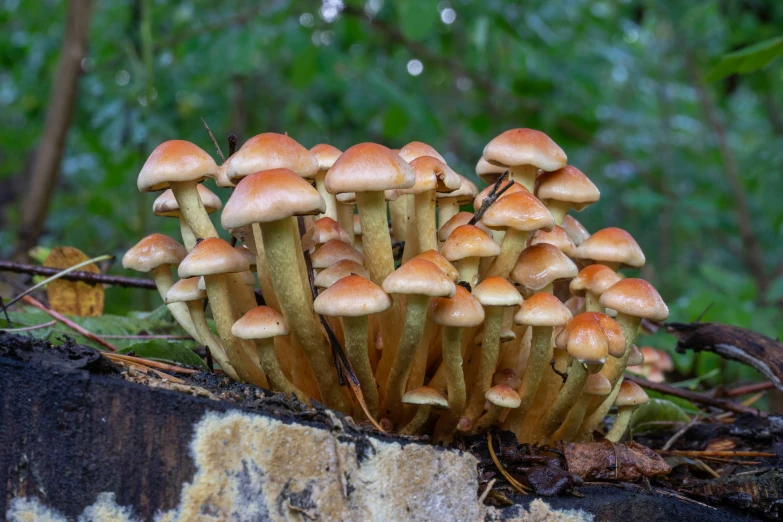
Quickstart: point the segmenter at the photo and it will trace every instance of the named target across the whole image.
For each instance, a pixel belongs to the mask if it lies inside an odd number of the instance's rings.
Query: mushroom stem
[[[315,177],[316,187],[317,190],[324,200],[326,204],[326,208],[323,214],[318,215],[318,219],[325,216],[336,220],[338,219],[337,204],[336,197],[325,189],[325,178],[328,170],[319,170]],[[344,230],[350,234],[352,234],[353,229],[351,226],[351,230]]]
[[[620,441],[627,430],[629,426],[633,411],[634,411],[634,406],[620,406],[614,423],[610,431],[606,434],[605,438],[611,442],[616,443]]]
[[[482,415],[485,400],[485,395],[492,385],[492,377],[497,366],[500,342],[500,334],[503,320],[504,308],[497,306],[486,306],[485,315],[484,336],[481,347],[481,355],[474,382],[464,414],[473,423]]]
[[[365,253],[365,263],[373,282],[380,286],[388,275],[394,271],[394,262],[389,231],[386,214],[386,204],[383,190],[371,192],[357,192],[356,196],[358,207]]]
[[[193,181],[183,182],[171,183],[171,188],[180,209],[181,214],[189,226],[195,238],[205,239],[212,237],[218,237],[217,231],[211,221],[200,197],[197,190],[197,182]]]
[[[343,327],[345,335],[345,345],[348,358],[359,380],[361,389],[368,409],[373,418],[377,418],[379,399],[376,382],[372,370],[368,353],[368,315],[354,317],[343,317]],[[354,415],[359,414],[361,409],[357,403],[354,409]]]
[[[355,241],[354,226],[353,218],[354,214],[353,208],[353,204],[345,204],[337,202],[336,208],[337,216],[336,220],[337,220],[340,226],[348,235],[350,244],[353,245]]]
[[[456,262],[456,266],[459,272],[459,276],[460,280],[469,283],[472,287],[478,284],[479,278],[479,267],[481,258],[476,256],[472,256],[461,259]]]
[[[268,379],[273,391],[281,392],[287,395],[293,394],[299,401],[305,404],[309,404],[309,399],[303,392],[296,387],[286,378],[281,369],[275,354],[275,347],[274,338],[267,338],[265,339],[256,339],[255,343],[257,350],[261,367]]]
[[[171,303],[166,305],[171,314],[177,322],[188,334],[201,343],[206,343],[199,335],[191,319],[187,306],[181,302]],[[157,288],[161,297],[165,301],[165,297],[171,287],[174,283],[171,273],[170,265],[167,264],[154,268],[151,272]]]
[[[504,408],[495,404],[490,404],[490,409],[476,421],[471,430],[471,433],[479,433],[488,429],[495,425],[498,421],[501,415],[506,408]]]
[[[425,324],[424,329],[419,340],[413,367],[409,373],[408,382],[405,389],[414,390],[424,385],[425,375],[427,365],[428,353],[432,342],[434,342],[433,336],[438,326],[433,321],[425,319]]]
[[[560,427],[554,434],[552,438],[554,440],[574,441],[577,435],[580,427],[584,419],[586,410],[593,396],[583,393],[575,405],[568,414],[566,419]]]
[[[586,414],[575,440],[580,441],[590,440],[595,429],[603,420],[615,401],[620,390],[623,378],[621,378],[617,383],[610,394],[602,401],[600,401],[599,407],[589,415]]]
[[[414,200],[418,241],[418,248],[419,252],[424,252],[428,250],[438,250],[436,215],[436,194],[435,190],[429,190],[414,195]]]
[[[437,201],[438,207],[438,221],[441,227],[442,226],[459,212],[460,206],[457,198],[442,198]]]
[[[419,405],[413,418],[402,428],[397,432],[401,435],[416,435],[426,423],[428,421],[432,407],[429,405]]]
[[[398,419],[402,412],[402,396],[405,392],[405,387],[416,357],[417,350],[424,328],[426,321],[429,297],[422,295],[412,294],[407,296],[405,323],[393,364],[390,370],[386,385],[385,400],[385,415]]]
[[[246,238],[244,242],[251,250],[256,252],[256,270],[259,283],[266,305],[281,313],[280,305],[272,283],[266,258],[261,227],[257,222],[252,225],[253,235]]]
[[[449,442],[453,436],[454,429],[464,409],[466,401],[466,391],[462,365],[463,361],[462,352],[462,327],[444,326],[442,335],[443,343],[443,356],[445,368],[449,409],[447,413],[443,415],[438,423],[434,437],[436,441]]]
[[[552,336],[554,328],[546,326],[532,326],[531,347],[527,365],[519,392],[521,400],[520,406],[510,413],[506,420],[505,427],[519,436],[521,432],[524,417],[532,405],[542,377],[553,355]]]
[[[552,405],[543,419],[538,423],[534,432],[533,441],[544,444],[548,443],[552,435],[560,426],[581,395],[588,377],[588,373],[581,362],[576,359],[572,359],[566,382]]]
[[[181,234],[185,248],[189,252],[195,247],[196,243],[196,239],[186,220],[185,220],[180,213],[179,219]]]
[[[404,195],[400,195],[397,199],[389,202],[389,209],[392,226],[392,233],[393,237],[396,241],[401,242],[406,240],[407,220],[407,208],[408,198]]]
[[[399,197],[410,198],[410,205],[408,208],[405,242],[403,249],[402,263],[405,263],[423,251],[420,247],[416,211],[412,194],[407,194]]]
[[[522,185],[532,194],[534,193],[536,178],[537,180],[538,170],[535,166],[529,165],[520,165],[520,166],[509,167],[510,174],[509,179]]]
[[[568,213],[569,209],[568,203],[554,200],[549,200],[545,202],[545,205],[554,218],[556,226],[561,226],[564,218],[567,213]]]
[[[586,290],[585,295],[585,312],[594,312],[605,313],[605,307],[601,306],[599,302],[600,295],[594,293]]]
[[[350,403],[338,383],[335,369],[331,359],[331,349],[315,317],[310,301],[305,294],[299,271],[298,263],[294,262],[297,256],[296,249],[300,247],[294,240],[292,222],[289,217],[278,220],[260,224],[263,243],[271,280],[281,307],[281,311],[291,331],[299,341],[306,354],[315,375],[322,398],[327,405],[346,414],[350,412]]]
[[[214,335],[210,329],[206,320],[203,304],[201,300],[194,300],[186,303],[191,318],[200,340],[209,348],[211,354],[225,373],[234,380],[241,381],[236,371],[231,364],[220,342]]]
[[[529,233],[526,231],[520,231],[512,228],[508,228],[502,242],[500,252],[488,269],[485,277],[497,276],[504,277],[508,277],[519,257],[521,253],[525,248]]]

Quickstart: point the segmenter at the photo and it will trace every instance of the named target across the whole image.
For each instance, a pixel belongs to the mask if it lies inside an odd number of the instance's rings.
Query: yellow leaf
[[[103,314],[104,304],[104,293],[103,286],[99,284],[92,284],[80,281],[68,281],[61,278],[48,284],[46,289],[50,307],[59,313],[84,317],[89,316],[99,316]],[[86,261],[90,258],[76,248],[66,246],[52,249],[42,266],[60,269],[68,268],[82,262]],[[97,265],[91,264],[79,269],[86,272],[100,273]]]

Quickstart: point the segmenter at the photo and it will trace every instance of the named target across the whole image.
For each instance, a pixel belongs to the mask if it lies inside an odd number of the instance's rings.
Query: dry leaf
[[[62,279],[57,279],[47,285],[46,291],[50,307],[59,313],[84,317],[89,316],[99,316],[103,314],[104,304],[104,291],[101,284],[91,284],[80,281],[69,281]],[[72,247],[66,246],[52,249],[42,265],[46,267],[65,269],[90,259],[81,251]],[[78,269],[85,272],[100,273],[98,268],[94,263]]]
[[[556,445],[558,450],[564,454],[568,471],[577,475],[586,481],[609,480],[632,482],[642,478],[668,474],[672,469],[658,454],[646,447],[634,442],[628,442],[615,444],[605,439],[597,442],[577,443],[557,441]]]
[[[705,451],[730,451],[735,449],[736,443],[734,439],[727,437],[718,437],[710,440],[705,447]]]

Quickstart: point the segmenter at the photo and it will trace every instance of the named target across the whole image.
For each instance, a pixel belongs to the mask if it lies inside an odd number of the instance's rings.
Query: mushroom
[[[569,288],[570,292],[575,296],[584,296],[586,311],[591,312],[605,312],[605,308],[599,304],[599,299],[602,293],[622,279],[615,271],[605,265],[597,264],[584,267],[570,283]]]
[[[559,226],[555,226],[550,232],[542,229],[535,232],[530,238],[528,244],[532,246],[537,244],[544,243],[554,245],[569,257],[573,257],[575,252],[576,246],[566,233],[563,228]]]
[[[577,247],[584,243],[591,235],[587,229],[577,220],[570,215],[566,215],[563,219],[561,226],[569,237]]]
[[[189,252],[195,245],[196,239],[186,220],[184,218],[172,190],[168,188],[153,202],[153,214],[165,217],[175,217],[179,219],[181,233],[185,247]],[[198,194],[207,213],[210,214],[218,210],[222,207],[222,203],[219,197],[202,184],[198,184],[196,187]]]
[[[438,219],[439,223],[443,224],[449,221],[452,217],[458,213],[461,205],[468,204],[477,196],[478,190],[475,184],[463,176],[459,176],[461,183],[458,189],[451,192],[443,193],[438,192],[436,201],[438,209]]]
[[[457,281],[459,278],[459,272],[447,259],[436,250],[427,250],[414,257],[417,259],[422,259],[431,262],[437,266],[453,281]]]
[[[455,262],[461,279],[472,286],[478,283],[480,258],[496,256],[500,253],[501,247],[480,228],[473,225],[461,225],[453,231],[441,248],[441,253],[449,262]]]
[[[573,209],[578,212],[599,200],[600,193],[597,187],[579,170],[572,166],[565,166],[557,170],[544,173],[537,181],[536,195],[547,207],[554,217],[557,224],[561,224],[569,209]]]
[[[484,157],[480,157],[474,170],[481,180],[490,185],[494,184],[497,180],[507,169],[503,166],[494,165],[488,162]]]
[[[289,136],[270,132],[257,135],[247,140],[238,151],[233,154],[227,164],[227,177],[233,183],[237,184],[244,177],[256,172],[281,168],[289,169],[303,178],[312,179],[316,177],[319,168],[319,164],[315,156],[303,146]]]
[[[322,270],[315,276],[314,283],[317,287],[326,288],[331,286],[339,280],[350,275],[357,275],[367,279],[371,278],[369,273],[363,265],[353,260],[347,259],[343,259]]]
[[[442,223],[438,231],[438,238],[441,244],[446,241],[451,234],[458,226],[470,224],[470,221],[474,218],[474,213],[463,211],[456,214],[446,222]],[[475,223],[475,225],[484,231],[491,238],[493,238],[493,231],[484,225],[482,221],[480,220]]]
[[[413,366],[419,341],[423,332],[427,314],[428,302],[431,297],[454,297],[456,290],[455,285],[439,267],[426,260],[415,258],[406,263],[386,278],[383,284],[384,291],[390,294],[403,294],[406,298],[406,312],[405,323],[395,357],[386,382],[385,395],[385,415],[398,418],[401,412],[400,402],[411,370]]]
[[[486,400],[490,403],[490,408],[475,424],[473,428],[473,432],[480,432],[491,427],[497,423],[503,411],[507,409],[515,409],[519,407],[521,403],[520,397],[516,390],[505,384],[498,384],[487,390],[484,396]]]
[[[364,256],[348,243],[337,239],[332,239],[323,245],[311,255],[311,260],[313,268],[317,270],[327,268],[340,261],[345,260],[349,260],[359,264],[363,264]]]
[[[412,194],[402,194],[399,198],[389,203],[389,208],[394,238],[398,241],[407,241],[408,235],[408,225],[414,226],[415,218],[414,203]],[[442,155],[432,147],[422,142],[415,141],[407,144],[400,149],[395,151],[402,159],[409,163],[418,158],[424,156],[428,156],[446,163]],[[410,251],[403,261],[407,261],[416,254]]]
[[[318,171],[315,176],[316,188],[320,194],[324,199],[326,206],[324,213],[319,215],[318,218],[328,217],[334,220],[338,220],[338,208],[335,196],[327,191],[325,185],[325,180],[326,174],[343,152],[330,144],[317,144],[309,150],[315,158],[318,164]],[[351,208],[351,215],[353,213]],[[349,240],[346,242],[353,242]]]
[[[301,238],[301,242],[303,250],[309,250],[320,246],[332,240],[339,240],[349,244],[353,243],[347,231],[343,230],[339,223],[330,217],[325,216],[314,221],[312,227],[309,228]]]
[[[616,443],[620,441],[629,426],[632,414],[636,406],[646,404],[649,400],[648,396],[644,390],[636,383],[629,381],[624,381],[620,386],[620,390],[614,402],[618,408],[618,412],[613,426],[607,434],[605,438],[611,442]]]
[[[329,316],[342,318],[345,337],[346,353],[359,380],[361,389],[369,411],[373,418],[377,417],[379,401],[377,387],[368,356],[368,316],[388,310],[391,306],[391,298],[379,287],[369,280],[357,275],[351,275],[341,279],[320,294],[313,303],[316,313]],[[354,415],[360,411],[355,409]]]
[[[301,403],[310,404],[307,396],[287,379],[280,368],[275,352],[274,338],[280,336],[287,336],[289,332],[283,316],[272,308],[265,306],[257,306],[249,311],[232,325],[231,331],[238,339],[254,340],[258,353],[260,365],[266,376],[273,390],[288,395],[293,394]]]
[[[528,191],[533,192],[539,168],[545,171],[554,171],[565,166],[567,161],[566,155],[562,149],[544,133],[533,129],[518,128],[506,131],[491,140],[484,148],[483,156],[489,163],[509,167],[511,179],[523,185]]]
[[[604,397],[612,391],[611,385],[606,377],[601,373],[589,374],[581,396],[574,407],[570,410],[566,419],[557,431],[552,435],[552,440],[564,440],[569,441],[574,440],[584,418],[585,412],[591,400],[595,397]]]
[[[615,227],[610,227],[598,231],[592,235],[578,247],[574,257],[579,259],[587,260],[602,264],[616,270],[623,266],[634,268],[639,268],[645,265],[645,257],[639,245],[627,231]]]
[[[555,281],[573,278],[578,274],[578,270],[574,262],[555,246],[547,243],[542,243],[526,247],[520,255],[511,273],[511,279],[531,290],[552,293],[552,286]]]
[[[441,395],[438,391],[428,386],[424,386],[408,392],[403,395],[401,401],[404,404],[414,405],[418,407],[414,416],[405,426],[398,430],[399,435],[417,435],[429,419],[432,408],[443,409],[447,409],[449,405],[448,400]]]

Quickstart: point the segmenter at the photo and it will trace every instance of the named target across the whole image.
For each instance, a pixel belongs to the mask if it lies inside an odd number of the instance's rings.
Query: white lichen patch
[[[78,522],[137,522],[137,519],[133,517],[131,509],[117,505],[115,498],[115,494],[106,492],[99,494],[94,504],[85,508],[83,512],[78,518]],[[18,498],[12,500],[11,504],[6,516],[9,522],[70,522],[66,517],[43,505],[35,498]]]

